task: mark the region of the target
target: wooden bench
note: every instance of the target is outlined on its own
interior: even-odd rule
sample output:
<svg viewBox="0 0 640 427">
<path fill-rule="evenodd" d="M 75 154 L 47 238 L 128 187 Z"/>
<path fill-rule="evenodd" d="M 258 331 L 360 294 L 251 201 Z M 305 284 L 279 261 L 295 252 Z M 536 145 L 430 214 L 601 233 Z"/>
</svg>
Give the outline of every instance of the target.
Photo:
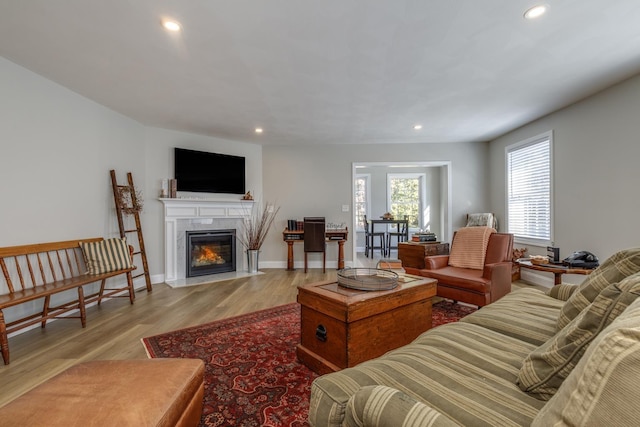
<svg viewBox="0 0 640 427">
<path fill-rule="evenodd" d="M 38 323 L 44 328 L 48 319 L 57 318 L 81 318 L 82 327 L 86 327 L 86 304 L 97 301 L 99 305 L 103 299 L 109 297 L 129 297 L 132 305 L 135 297 L 131 272 L 135 267 L 99 274 L 88 274 L 80 243 L 101 242 L 104 238 L 91 238 L 59 242 L 46 243 L 0 248 L 0 265 L 3 273 L 4 283 L 0 282 L 0 343 L 4 364 L 10 364 L 8 334 Z M 42 311 L 6 323 L 3 309 L 39 299 L 44 299 Z M 77 288 L 77 299 L 51 306 L 52 295 Z M 106 288 L 106 279 L 126 273 L 127 283 L 125 287 Z M 101 281 L 100 290 L 85 297 L 83 286 Z M 80 315 L 61 317 L 61 315 L 73 310 L 78 310 Z M 133 248 L 129 245 L 129 256 L 132 256 Z M 127 290 L 127 295 L 115 295 Z"/>
</svg>

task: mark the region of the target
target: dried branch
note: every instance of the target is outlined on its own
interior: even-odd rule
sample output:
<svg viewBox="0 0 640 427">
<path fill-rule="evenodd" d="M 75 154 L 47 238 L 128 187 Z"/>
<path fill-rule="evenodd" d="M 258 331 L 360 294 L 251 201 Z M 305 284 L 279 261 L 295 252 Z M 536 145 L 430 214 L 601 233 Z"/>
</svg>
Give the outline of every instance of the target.
<svg viewBox="0 0 640 427">
<path fill-rule="evenodd" d="M 264 242 L 276 216 L 279 211 L 279 207 L 275 208 L 275 206 L 271 212 L 269 209 L 274 206 L 268 203 L 264 205 L 261 211 L 258 209 L 257 204 L 254 205 L 250 214 L 245 216 L 243 220 L 244 226 L 242 232 L 237 235 L 238 240 L 246 249 L 253 250 L 259 250 Z"/>
</svg>

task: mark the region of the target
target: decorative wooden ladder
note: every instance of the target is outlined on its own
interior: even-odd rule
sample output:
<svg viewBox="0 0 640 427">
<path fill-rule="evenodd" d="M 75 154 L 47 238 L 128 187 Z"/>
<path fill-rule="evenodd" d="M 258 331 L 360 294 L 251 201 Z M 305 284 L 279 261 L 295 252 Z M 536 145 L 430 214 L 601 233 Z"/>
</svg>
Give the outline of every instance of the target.
<svg viewBox="0 0 640 427">
<path fill-rule="evenodd" d="M 143 273 L 133 276 L 133 279 L 143 276 L 145 277 L 147 291 L 152 291 L 150 276 L 139 213 L 139 209 L 134 209 L 138 204 L 137 196 L 131 172 L 127 172 L 128 185 L 118 185 L 115 170 L 110 171 L 117 217 L 121 238 L 125 238 L 128 233 L 136 233 L 138 241 L 139 250 L 133 253 L 134 256 L 140 255 L 143 268 Z M 131 209 L 135 220 L 135 229 L 126 230 L 124 222 L 123 215 L 126 209 Z M 131 206 L 124 205 L 124 200 L 122 196 L 122 192 L 128 192 Z"/>
</svg>

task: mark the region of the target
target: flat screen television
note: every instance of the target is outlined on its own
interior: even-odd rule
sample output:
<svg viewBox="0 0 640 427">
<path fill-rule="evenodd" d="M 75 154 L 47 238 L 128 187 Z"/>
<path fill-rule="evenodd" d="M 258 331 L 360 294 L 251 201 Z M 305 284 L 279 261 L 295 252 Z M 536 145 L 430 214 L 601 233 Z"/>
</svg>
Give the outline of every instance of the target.
<svg viewBox="0 0 640 427">
<path fill-rule="evenodd" d="M 178 191 L 214 193 L 245 194 L 245 157 L 185 149 L 176 147 L 174 154 L 174 171 Z"/>
</svg>

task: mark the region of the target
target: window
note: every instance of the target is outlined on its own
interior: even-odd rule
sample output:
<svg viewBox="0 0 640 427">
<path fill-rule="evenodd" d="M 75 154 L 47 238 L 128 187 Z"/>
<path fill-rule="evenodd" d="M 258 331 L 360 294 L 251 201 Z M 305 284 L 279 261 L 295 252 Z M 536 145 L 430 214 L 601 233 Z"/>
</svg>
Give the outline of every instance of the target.
<svg viewBox="0 0 640 427">
<path fill-rule="evenodd" d="M 507 199 L 507 222 L 508 230 L 520 242 L 545 246 L 551 244 L 552 237 L 552 132 L 541 135 L 506 147 Z"/>
<path fill-rule="evenodd" d="M 369 215 L 370 207 L 370 200 L 369 196 L 370 192 L 370 174 L 357 174 L 355 180 L 355 201 L 354 205 L 356 230 L 364 231 L 364 215 L 371 216 Z"/>
<path fill-rule="evenodd" d="M 420 213 L 422 211 L 421 207 L 424 203 L 424 180 L 425 174 L 389 174 L 388 179 L 389 211 L 393 214 L 394 218 L 401 219 L 407 214 L 409 222 L 409 227 L 417 229 L 421 227 L 422 219 Z"/>
</svg>

